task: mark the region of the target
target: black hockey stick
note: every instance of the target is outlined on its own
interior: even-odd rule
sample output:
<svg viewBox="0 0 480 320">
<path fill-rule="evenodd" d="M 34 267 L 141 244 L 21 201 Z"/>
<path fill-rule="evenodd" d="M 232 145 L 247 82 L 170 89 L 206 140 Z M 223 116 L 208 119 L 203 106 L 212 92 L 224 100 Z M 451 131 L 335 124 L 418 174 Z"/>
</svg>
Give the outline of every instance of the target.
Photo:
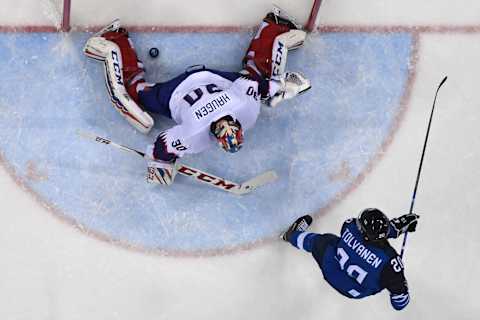
<svg viewBox="0 0 480 320">
<path fill-rule="evenodd" d="M 421 158 L 418 170 L 414 189 L 412 197 L 411 202 L 409 213 L 413 213 L 413 209 L 416 197 L 417 190 L 419 182 L 421 172 L 428 139 L 432 121 L 436 101 L 438 93 L 440 89 L 447 79 L 447 76 L 445 76 L 439 85 L 436 91 L 431 112 L 429 120 L 426 134 L 422 152 Z M 404 237 L 400 256 L 403 257 L 405 247 L 407 238 L 408 231 L 405 231 Z"/>
<path fill-rule="evenodd" d="M 249 193 L 259 187 L 276 180 L 277 176 L 276 172 L 272 170 L 256 176 L 242 183 L 236 183 L 192 167 L 177 162 L 175 165 L 178 173 L 193 178 L 198 181 L 233 194 L 242 195 Z M 99 143 L 104 144 L 129 152 L 136 154 L 144 159 L 145 153 L 123 145 L 114 142 L 108 139 L 89 133 L 77 131 L 77 134 L 82 137 Z"/>
</svg>

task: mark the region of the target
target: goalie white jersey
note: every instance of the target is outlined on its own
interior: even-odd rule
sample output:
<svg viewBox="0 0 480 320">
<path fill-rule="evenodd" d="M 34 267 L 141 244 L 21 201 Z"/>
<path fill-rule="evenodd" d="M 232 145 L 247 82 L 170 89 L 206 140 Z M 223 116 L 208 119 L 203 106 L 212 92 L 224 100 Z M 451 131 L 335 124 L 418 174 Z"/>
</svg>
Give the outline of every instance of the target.
<svg viewBox="0 0 480 320">
<path fill-rule="evenodd" d="M 160 133 L 155 143 L 154 154 L 155 158 L 160 160 L 169 161 L 176 157 L 181 157 L 186 154 L 200 153 L 216 143 L 215 139 L 210 132 L 210 127 L 213 122 L 227 115 L 240 122 L 244 131 L 253 127 L 259 115 L 261 102 L 258 92 L 258 82 L 242 77 L 239 73 L 228 73 L 228 78 L 211 70 L 204 70 L 189 74 L 173 91 L 168 104 L 170 109 L 171 116 L 177 125 Z"/>
</svg>

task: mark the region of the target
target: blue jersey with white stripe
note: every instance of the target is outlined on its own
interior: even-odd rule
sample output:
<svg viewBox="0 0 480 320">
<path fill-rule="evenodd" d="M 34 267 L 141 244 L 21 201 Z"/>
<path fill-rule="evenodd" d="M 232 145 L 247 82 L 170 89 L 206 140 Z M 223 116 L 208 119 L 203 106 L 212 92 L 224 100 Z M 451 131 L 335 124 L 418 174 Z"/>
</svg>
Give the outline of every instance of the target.
<svg viewBox="0 0 480 320">
<path fill-rule="evenodd" d="M 349 219 L 343 224 L 340 237 L 336 245 L 331 245 L 327 247 L 324 254 L 322 264 L 322 270 L 326 281 L 339 292 L 348 297 L 357 299 L 376 294 L 385 288 L 390 291 L 392 305 L 395 309 L 400 310 L 408 304 L 409 300 L 408 289 L 403 270 L 403 264 L 400 257 L 394 249 L 389 245 L 388 241 L 374 242 L 369 242 L 365 241 L 356 224 L 356 219 Z M 399 236 L 391 234 L 390 236 Z"/>
</svg>

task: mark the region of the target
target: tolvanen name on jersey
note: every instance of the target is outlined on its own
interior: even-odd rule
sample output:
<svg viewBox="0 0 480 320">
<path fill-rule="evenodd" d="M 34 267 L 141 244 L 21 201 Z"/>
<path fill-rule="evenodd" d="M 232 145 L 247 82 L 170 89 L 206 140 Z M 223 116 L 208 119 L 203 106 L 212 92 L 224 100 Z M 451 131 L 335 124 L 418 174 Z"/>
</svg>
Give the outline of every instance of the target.
<svg viewBox="0 0 480 320">
<path fill-rule="evenodd" d="M 212 112 L 213 112 L 218 109 L 219 109 L 229 102 L 231 99 L 228 95 L 227 93 L 224 93 L 221 95 L 209 102 L 204 106 L 200 108 L 195 111 L 195 115 L 197 119 L 198 120 Z"/>
<path fill-rule="evenodd" d="M 369 264 L 376 268 L 378 268 L 382 262 L 382 260 L 360 243 L 350 231 L 347 227 L 341 237 L 343 242 L 347 244 L 351 248 L 352 248 L 354 252 L 358 254 L 358 256 L 365 260 Z"/>
</svg>

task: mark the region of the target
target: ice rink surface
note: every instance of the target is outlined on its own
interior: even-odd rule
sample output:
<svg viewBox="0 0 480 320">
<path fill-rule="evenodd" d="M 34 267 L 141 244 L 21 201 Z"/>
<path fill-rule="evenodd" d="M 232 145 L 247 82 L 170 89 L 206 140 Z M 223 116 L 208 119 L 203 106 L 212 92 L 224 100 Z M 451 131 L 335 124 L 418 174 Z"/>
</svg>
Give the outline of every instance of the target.
<svg viewBox="0 0 480 320">
<path fill-rule="evenodd" d="M 354 216 L 364 207 L 379 207 L 392 216 L 408 212 L 427 123 L 436 87 L 445 74 L 449 79 L 439 94 L 415 208 L 422 216 L 417 232 L 410 235 L 404 260 L 412 298 L 409 306 L 402 312 L 393 311 L 386 292 L 360 301 L 349 300 L 339 295 L 325 283 L 312 258 L 279 241 L 269 241 L 245 250 L 203 257 L 167 256 L 144 250 L 130 250 L 98 238 L 92 228 L 81 230 L 40 204 L 46 196 L 55 196 L 55 189 L 25 184 L 21 170 L 37 184 L 42 185 L 44 170 L 20 161 L 34 159 L 54 162 L 63 155 L 47 141 L 30 144 L 31 137 L 60 135 L 58 142 L 69 162 L 51 167 L 75 171 L 77 157 L 69 158 L 69 143 L 65 137 L 86 113 L 88 101 L 78 105 L 69 100 L 65 105 L 75 110 L 58 110 L 63 120 L 60 128 L 52 121 L 45 127 L 38 126 L 38 118 L 51 119 L 41 110 L 48 110 L 49 100 L 62 105 L 65 97 L 51 88 L 63 91 L 67 80 L 94 79 L 98 84 L 85 81 L 94 96 L 86 98 L 104 105 L 87 120 L 86 128 L 102 130 L 102 122 L 118 137 L 129 137 L 122 129 L 132 131 L 106 103 L 100 67 L 87 62 L 78 52 L 69 53 L 68 49 L 79 47 L 85 34 L 71 35 L 57 41 L 57 53 L 64 54 L 65 71 L 76 71 L 68 61 L 74 59 L 85 72 L 52 81 L 34 78 L 42 72 L 18 68 L 18 57 L 31 57 L 41 46 L 26 35 L 1 34 L 0 49 L 7 82 L 0 85 L 3 94 L 0 100 L 3 168 L 0 183 L 2 210 L 0 233 L 0 299 L 0 319 L 141 319 L 350 319 L 479 319 L 480 311 L 476 296 L 480 280 L 475 276 L 480 265 L 477 211 L 480 207 L 478 103 L 480 96 L 476 79 L 480 51 L 479 26 L 472 13 L 478 5 L 465 1 L 447 8 L 442 1 L 426 1 L 430 6 L 421 7 L 406 19 L 411 1 L 379 6 L 370 0 L 360 9 L 354 2 L 339 1 L 339 7 L 328 1 L 320 15 L 328 15 L 329 32 L 313 34 L 301 53 L 305 59 L 292 55 L 291 61 L 298 69 L 308 62 L 312 69 L 333 66 L 338 73 L 310 74 L 316 83 L 312 95 L 301 98 L 307 108 L 314 108 L 318 99 L 322 109 L 341 98 L 357 117 L 363 114 L 354 107 L 376 106 L 372 113 L 382 110 L 381 98 L 391 99 L 393 105 L 404 110 L 394 134 L 390 138 L 375 117 L 372 123 L 379 125 L 380 139 L 389 139 L 387 149 L 366 154 L 376 159 L 350 191 L 315 220 L 311 230 L 321 232 L 337 232 L 344 219 Z M 344 96 L 338 93 L 353 83 L 366 84 L 348 77 L 348 69 L 372 56 L 359 49 L 371 48 L 350 39 L 383 39 L 379 49 L 392 48 L 387 41 L 401 33 L 409 45 L 399 45 L 405 52 L 394 57 L 410 62 L 410 76 L 392 76 L 391 50 L 386 50 L 377 63 L 370 63 L 362 74 L 373 79 L 372 88 L 384 88 L 385 94 L 365 101 L 358 98 L 359 91 Z M 260 235 L 252 241 L 268 237 L 288 224 L 290 217 L 322 207 L 314 202 L 295 204 L 277 219 L 272 212 L 266 212 L 272 221 L 253 215 L 247 220 Z M 283 110 L 277 109 L 266 114 L 255 129 L 268 130 L 276 116 L 286 125 L 298 120 Z M 95 193 L 84 184 L 78 191 L 79 204 L 91 202 Z M 337 133 L 330 122 L 326 121 L 318 127 L 318 136 Z M 213 225 L 211 233 L 225 240 L 230 234 L 223 226 Z M 118 160 L 129 176 L 143 174 L 124 160 Z M 224 49 L 241 58 L 241 43 L 249 39 L 240 33 L 236 52 L 230 46 Z M 140 47 L 145 46 L 158 35 L 137 36 Z M 368 33 L 368 17 L 385 16 Z M 222 35 L 204 34 L 197 44 L 209 43 Z M 198 236 L 192 243 L 201 249 L 212 244 Z M 320 152 L 307 151 L 315 160 L 329 163 Z M 132 194 L 123 183 L 114 185 L 126 197 Z M 183 62 L 177 60 L 167 72 L 172 76 Z M 349 50 L 342 50 L 342 39 L 354 41 Z M 233 55 L 224 61 L 228 69 L 234 68 Z M 344 80 L 344 86 L 331 81 L 332 74 Z M 357 9 L 349 22 L 345 17 L 345 11 Z M 43 67 L 63 68 L 48 60 Z M 311 163 L 304 163 L 310 170 L 323 171 Z M 282 171 L 282 164 L 269 159 L 277 170 Z M 352 66 L 335 64 L 335 60 L 352 62 Z M 72 218 L 79 219 L 88 215 L 88 209 Z M 97 149 L 84 143 L 79 150 Z M 32 101 L 45 102 L 35 110 Z M 315 54 L 320 52 L 322 61 L 315 62 Z M 306 148 L 319 139 L 306 140 Z M 446 10 L 457 13 L 451 20 Z M 145 141 L 136 136 L 130 143 Z M 122 157 L 113 150 L 110 158 Z M 168 43 L 174 42 L 175 35 L 169 35 Z M 365 35 L 355 33 L 361 28 Z M 293 104 L 285 107 L 301 108 Z"/>
<path fill-rule="evenodd" d="M 215 148 L 199 155 L 185 157 L 181 161 L 233 181 L 244 181 L 267 170 L 275 169 L 280 177 L 276 183 L 243 197 L 232 196 L 179 176 L 171 188 L 159 188 L 145 183 L 146 167 L 144 160 L 79 138 L 75 131 L 93 132 L 144 151 L 161 130 L 170 127 L 173 122 L 159 116 L 154 131 L 146 136 L 123 124 L 123 120 L 112 107 L 104 89 L 103 65 L 84 58 L 81 51 L 88 35 L 84 33 L 73 33 L 67 36 L 55 33 L 11 34 L 2 37 L 2 60 L 10 62 L 4 71 L 11 76 L 0 87 L 5 94 L 0 100 L 4 113 L 0 121 L 3 139 L 0 143 L 5 161 L 9 163 L 22 184 L 43 199 L 45 204 L 84 229 L 115 241 L 151 250 L 198 255 L 202 253 L 251 246 L 268 238 L 277 240 L 282 230 L 302 212 L 322 211 L 351 190 L 393 136 L 407 108 L 401 104 L 409 92 L 409 83 L 414 67 L 415 42 L 409 33 L 376 34 L 364 33 L 338 33 L 311 37 L 305 47 L 289 55 L 288 68 L 308 75 L 315 89 L 274 109 L 263 108 L 256 126 L 245 134 L 245 145 L 241 152 L 231 155 Z M 215 33 L 131 34 L 151 81 L 164 81 L 184 72 L 188 65 L 203 63 L 212 68 L 238 71 L 251 34 L 244 33 Z M 160 45 L 163 55 L 153 60 L 145 54 L 152 45 Z M 28 96 L 16 85 L 27 77 L 32 79 Z M 48 83 L 34 81 L 43 76 L 51 78 Z M 52 52 L 59 52 L 58 57 L 49 57 Z M 195 54 L 191 53 L 190 47 L 195 47 Z M 30 150 L 27 154 L 18 150 Z"/>
</svg>

